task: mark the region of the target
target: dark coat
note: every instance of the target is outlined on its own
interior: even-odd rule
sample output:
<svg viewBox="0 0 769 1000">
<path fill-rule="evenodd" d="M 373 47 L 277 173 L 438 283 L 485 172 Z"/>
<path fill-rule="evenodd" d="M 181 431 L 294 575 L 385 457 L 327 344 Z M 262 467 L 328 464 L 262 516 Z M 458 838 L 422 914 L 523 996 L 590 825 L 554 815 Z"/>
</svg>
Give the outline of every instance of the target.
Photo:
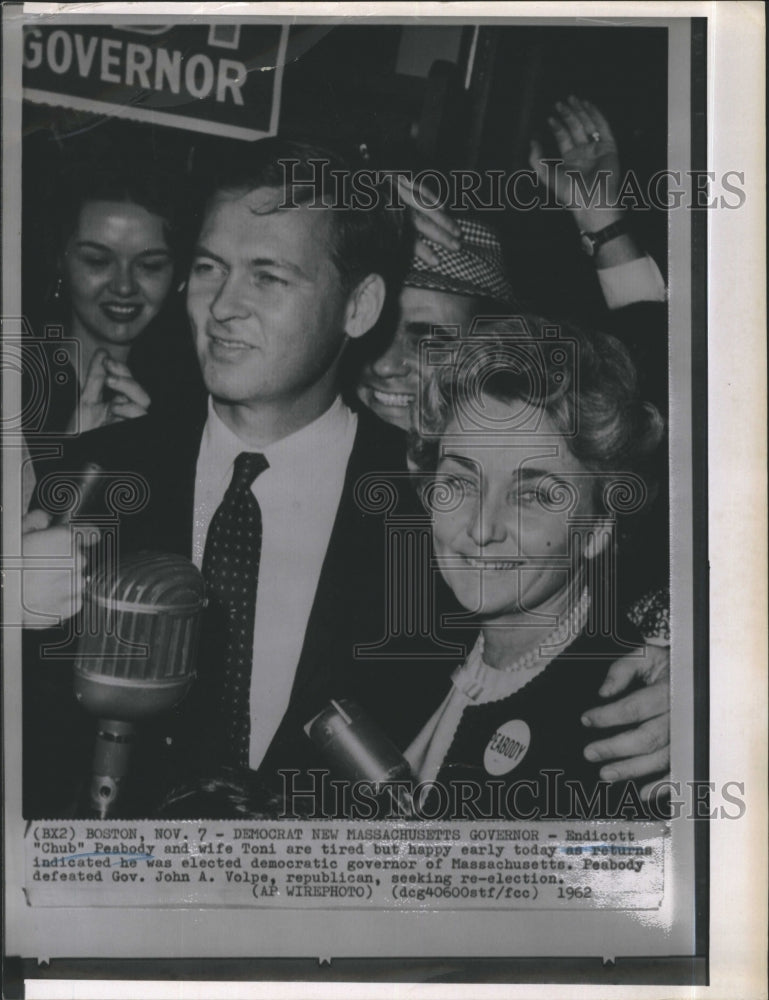
<svg viewBox="0 0 769 1000">
<path fill-rule="evenodd" d="M 450 790 L 463 783 L 478 791 L 465 818 L 511 818 L 515 819 L 568 817 L 576 819 L 622 818 L 619 805 L 638 806 L 638 813 L 629 818 L 646 818 L 632 789 L 624 782 L 601 782 L 599 772 L 602 763 L 589 763 L 582 752 L 596 737 L 596 732 L 580 724 L 581 714 L 602 701 L 598 693 L 610 662 L 624 655 L 639 653 L 640 637 L 627 623 L 623 625 L 623 638 L 593 628 L 593 635 L 585 631 L 540 673 L 511 696 L 480 704 L 469 704 L 464 711 L 435 781 L 448 791 L 447 803 L 462 802 L 459 794 Z M 500 765 L 490 773 L 485 764 L 487 754 L 495 751 Z M 600 738 L 614 736 L 620 729 L 604 729 Z M 593 598 L 593 611 L 600 615 L 601 600 Z"/>
<path fill-rule="evenodd" d="M 440 623 L 435 615 L 411 629 L 388 626 L 396 602 L 387 582 L 395 517 L 395 536 L 417 539 L 423 572 L 416 575 L 412 564 L 403 563 L 403 585 L 398 592 L 403 602 L 423 597 L 427 586 L 435 589 L 434 608 L 456 608 L 436 570 L 430 568 L 430 524 L 407 475 L 403 433 L 363 411 L 359 422 L 342 495 L 305 636 L 289 705 L 258 774 L 268 784 L 280 783 L 279 769 L 323 767 L 323 760 L 302 727 L 333 698 L 351 698 L 360 704 L 401 748 L 407 744 L 427 718 L 452 666 L 463 657 L 473 633 L 463 633 L 465 644 L 450 636 L 442 646 L 436 638 Z M 95 431 L 74 442 L 63 463 L 64 469 L 77 470 L 85 460 L 97 461 L 108 472 L 142 476 L 149 493 L 143 509 L 120 515 L 117 540 L 121 552 L 151 549 L 191 556 L 195 470 L 206 410 L 196 405 L 183 412 L 142 418 Z M 188 776 L 215 771 L 217 764 L 210 742 L 210 700 L 206 696 L 206 680 L 211 664 L 199 663 L 200 679 L 189 696 L 173 713 L 142 729 L 133 765 L 134 811 L 150 813 L 168 786 Z M 90 742 L 81 733 L 94 727 L 75 704 L 69 704 L 66 713 L 77 733 L 65 742 L 80 749 L 76 768 L 88 770 L 83 748 Z M 390 485 L 390 510 L 378 510 L 376 491 L 366 500 L 365 484 L 371 476 Z M 62 701 L 73 700 L 59 664 L 56 695 L 60 727 Z M 28 723 L 36 733 L 44 725 L 35 706 L 27 705 Z M 417 592 L 405 593 L 406 583 Z M 41 804 L 29 807 L 39 814 Z"/>
<path fill-rule="evenodd" d="M 56 468 L 63 449 L 67 447 L 73 435 L 67 431 L 81 397 L 76 367 L 67 359 L 67 352 L 62 346 L 68 347 L 76 360 L 79 346 L 71 336 L 65 322 L 60 319 L 50 324 L 36 323 L 37 336 L 30 334 L 22 340 L 21 390 L 24 434 L 34 462 L 35 474 L 39 478 Z M 183 400 L 194 399 L 199 403 L 206 395 L 187 322 L 175 296 L 165 304 L 161 312 L 132 343 L 127 362 L 132 375 L 150 396 L 152 412 L 176 409 Z M 112 391 L 105 387 L 104 398 L 109 399 Z"/>
</svg>

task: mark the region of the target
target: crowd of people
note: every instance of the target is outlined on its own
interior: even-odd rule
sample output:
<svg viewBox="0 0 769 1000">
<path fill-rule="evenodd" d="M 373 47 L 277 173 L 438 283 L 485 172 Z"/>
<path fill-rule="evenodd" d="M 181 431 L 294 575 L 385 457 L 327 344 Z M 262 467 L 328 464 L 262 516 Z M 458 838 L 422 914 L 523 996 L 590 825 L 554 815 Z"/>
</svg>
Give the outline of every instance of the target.
<svg viewBox="0 0 769 1000">
<path fill-rule="evenodd" d="M 87 462 L 143 478 L 149 502 L 120 520 L 119 551 L 157 550 L 186 556 L 201 570 L 208 594 L 194 687 L 178 707 L 142 727 L 118 808 L 127 816 L 279 814 L 286 774 L 305 775 L 330 766 L 306 730 L 329 704 L 355 703 L 407 761 L 415 780 L 439 787 L 474 781 L 478 815 L 496 815 L 489 789 L 560 769 L 589 794 L 601 782 L 637 782 L 640 799 L 669 763 L 669 684 L 664 446 L 667 348 L 664 281 L 622 211 L 572 202 L 566 174 L 543 170 L 541 148 L 532 143 L 531 165 L 573 217 L 607 302 L 601 333 L 534 312 L 506 266 L 500 240 L 484 217 L 425 208 L 418 192 L 401 182 L 402 209 L 330 206 L 331 192 L 318 196 L 314 163 L 324 158 L 338 173 L 355 169 L 341 154 L 297 141 L 266 139 L 249 145 L 211 178 L 194 225 L 180 226 L 159 184 L 131 169 L 82 175 L 61 201 L 51 299 L 67 335 L 66 379 L 42 386 L 29 375 L 26 390 L 49 398 L 44 450 L 30 434 L 25 476 L 24 554 L 73 554 L 66 572 L 37 573 L 28 586 L 24 673 L 24 808 L 26 817 L 83 815 L 95 725 L 72 693 L 71 664 L 44 657 L 54 631 L 39 627 L 79 616 L 86 584 L 80 543 L 45 510 L 45 476 L 75 473 Z M 393 550 L 387 546 L 388 517 L 361 502 L 360 486 L 375 476 L 390 482 L 399 517 L 427 525 L 426 565 L 439 567 L 434 588 L 400 570 L 399 585 L 429 593 L 428 629 L 394 630 Z M 600 170 L 618 185 L 620 164 L 609 124 L 593 104 L 571 97 L 554 107 L 549 125 L 566 169 L 578 172 L 588 190 Z M 189 331 L 174 316 L 183 296 Z M 49 442 L 59 434 L 63 453 L 53 460 Z"/>
</svg>

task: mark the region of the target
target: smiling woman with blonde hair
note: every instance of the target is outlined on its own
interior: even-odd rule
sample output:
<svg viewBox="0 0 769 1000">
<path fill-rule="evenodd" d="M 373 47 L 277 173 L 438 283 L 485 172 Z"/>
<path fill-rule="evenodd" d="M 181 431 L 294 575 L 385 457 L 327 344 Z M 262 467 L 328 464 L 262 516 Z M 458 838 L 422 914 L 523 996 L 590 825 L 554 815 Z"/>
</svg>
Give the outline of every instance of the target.
<svg viewBox="0 0 769 1000">
<path fill-rule="evenodd" d="M 554 324 L 532 318 L 520 323 L 520 331 L 464 341 L 455 347 L 453 361 L 435 370 L 425 384 L 418 428 L 409 442 L 412 466 L 435 475 L 424 495 L 432 510 L 435 551 L 443 575 L 461 604 L 481 627 L 479 639 L 430 719 L 405 753 L 416 775 L 425 782 L 475 781 L 483 795 L 522 779 L 539 781 L 544 771 L 556 770 L 588 792 L 598 781 L 599 766 L 584 760 L 583 751 L 591 736 L 580 722 L 581 714 L 596 702 L 608 663 L 641 643 L 616 616 L 617 520 L 642 509 L 650 492 L 641 470 L 662 436 L 663 421 L 655 408 L 638 397 L 634 365 L 619 341 L 606 335 L 564 328 L 553 338 Z M 486 801 L 484 816 L 495 807 Z"/>
</svg>

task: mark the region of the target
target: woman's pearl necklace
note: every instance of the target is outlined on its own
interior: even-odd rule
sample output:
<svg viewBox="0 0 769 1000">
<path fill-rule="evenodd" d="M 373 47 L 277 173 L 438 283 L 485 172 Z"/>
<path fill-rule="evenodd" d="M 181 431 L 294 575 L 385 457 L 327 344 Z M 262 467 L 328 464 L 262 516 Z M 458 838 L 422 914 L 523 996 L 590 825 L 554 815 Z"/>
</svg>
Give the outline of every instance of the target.
<svg viewBox="0 0 769 1000">
<path fill-rule="evenodd" d="M 558 656 L 564 643 L 580 634 L 585 625 L 591 601 L 586 587 L 581 596 L 566 619 L 541 642 L 525 654 L 508 664 L 493 668 L 505 673 L 529 670 L 535 667 L 544 667 Z M 484 636 L 482 631 L 479 636 L 478 654 L 482 661 L 485 645 Z M 551 649 L 552 652 L 540 653 L 541 649 Z"/>
</svg>

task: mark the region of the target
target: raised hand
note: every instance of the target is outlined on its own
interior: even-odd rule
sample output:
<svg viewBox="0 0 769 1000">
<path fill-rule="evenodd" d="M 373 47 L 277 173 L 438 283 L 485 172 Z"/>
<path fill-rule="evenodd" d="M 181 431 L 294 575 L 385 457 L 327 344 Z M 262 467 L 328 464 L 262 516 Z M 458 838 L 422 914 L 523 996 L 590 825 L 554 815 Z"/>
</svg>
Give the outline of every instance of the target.
<svg viewBox="0 0 769 1000">
<path fill-rule="evenodd" d="M 107 386 L 114 391 L 115 395 L 108 404 L 111 422 L 139 417 L 146 414 L 151 403 L 149 395 L 134 378 L 127 365 L 108 357 L 105 362 Z"/>
<path fill-rule="evenodd" d="M 552 190 L 559 204 L 574 213 L 579 230 L 592 232 L 609 225 L 622 216 L 622 209 L 606 207 L 616 204 L 621 184 L 619 155 L 614 137 L 608 122 L 598 108 L 589 101 L 570 96 L 566 101 L 558 101 L 547 121 L 556 143 L 562 163 L 554 168 L 544 162 L 542 144 L 534 138 L 530 144 L 530 165 L 536 172 L 541 182 Z M 596 184 L 594 200 L 602 203 L 590 206 L 591 198 L 585 198 L 583 192 L 590 192 Z"/>
<path fill-rule="evenodd" d="M 127 365 L 111 358 L 104 349 L 99 349 L 94 354 L 90 362 L 81 394 L 77 412 L 68 429 L 69 433 L 77 432 L 82 433 L 121 420 L 145 415 L 150 405 L 150 397 L 133 377 Z M 108 399 L 104 399 L 105 387 L 113 390 L 114 395 Z"/>
<path fill-rule="evenodd" d="M 414 254 L 429 266 L 436 267 L 439 263 L 439 259 L 434 251 L 425 240 L 432 241 L 451 251 L 457 251 L 461 248 L 459 226 L 442 208 L 426 208 L 434 196 L 426 190 L 419 192 L 419 197 L 415 196 L 415 186 L 401 175 L 398 179 L 398 190 L 405 204 L 409 207 L 412 221 L 417 235 L 414 248 Z"/>
</svg>

